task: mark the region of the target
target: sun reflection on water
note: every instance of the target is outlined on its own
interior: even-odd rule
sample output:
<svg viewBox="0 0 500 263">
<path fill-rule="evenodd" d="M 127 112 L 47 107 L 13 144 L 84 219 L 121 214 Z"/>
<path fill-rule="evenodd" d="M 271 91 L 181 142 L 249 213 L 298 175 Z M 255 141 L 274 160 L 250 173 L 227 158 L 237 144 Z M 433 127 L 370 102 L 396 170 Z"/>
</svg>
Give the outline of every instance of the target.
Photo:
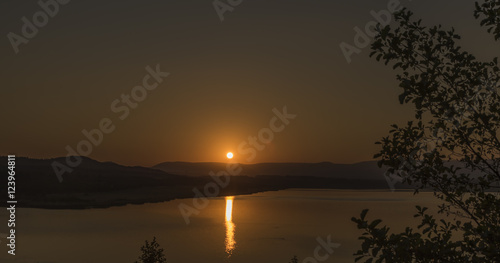
<svg viewBox="0 0 500 263">
<path fill-rule="evenodd" d="M 225 221 L 226 231 L 225 248 L 228 258 L 232 255 L 233 250 L 235 249 L 236 243 L 234 236 L 235 234 L 235 225 L 232 221 L 232 212 L 234 196 L 229 196 L 231 197 L 226 197 L 226 204 Z"/>
</svg>

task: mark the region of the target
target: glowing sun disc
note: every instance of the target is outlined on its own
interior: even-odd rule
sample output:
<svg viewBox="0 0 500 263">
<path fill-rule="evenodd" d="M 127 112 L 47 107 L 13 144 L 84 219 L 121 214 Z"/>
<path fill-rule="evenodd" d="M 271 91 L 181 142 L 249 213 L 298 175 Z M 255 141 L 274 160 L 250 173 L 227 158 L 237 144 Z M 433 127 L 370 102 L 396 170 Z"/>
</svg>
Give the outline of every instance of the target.
<svg viewBox="0 0 500 263">
<path fill-rule="evenodd" d="M 228 152 L 226 156 L 227 156 L 228 159 L 232 159 L 233 157 L 233 153 L 232 152 Z"/>
</svg>

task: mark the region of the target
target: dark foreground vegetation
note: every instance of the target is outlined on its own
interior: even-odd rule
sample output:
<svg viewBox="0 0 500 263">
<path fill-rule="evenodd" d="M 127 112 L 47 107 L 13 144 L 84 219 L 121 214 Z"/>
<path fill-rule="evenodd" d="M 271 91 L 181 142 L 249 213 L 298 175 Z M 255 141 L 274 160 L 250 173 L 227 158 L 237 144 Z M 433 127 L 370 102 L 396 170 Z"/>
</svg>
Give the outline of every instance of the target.
<svg viewBox="0 0 500 263">
<path fill-rule="evenodd" d="M 352 219 L 363 232 L 359 239 L 364 242 L 356 255 L 356 261 L 368 263 L 425 263 L 429 262 L 480 263 L 500 262 L 500 196 L 498 191 L 500 184 L 500 141 L 499 137 L 500 119 L 500 71 L 496 57 L 488 61 L 480 61 L 473 55 L 461 49 L 459 45 L 461 37 L 452 29 L 446 29 L 441 26 L 427 26 L 420 20 L 416 19 L 411 11 L 404 9 L 395 15 L 396 25 L 379 26 L 378 32 L 372 45 L 372 56 L 397 70 L 397 79 L 402 89 L 399 102 L 414 106 L 415 118 L 403 126 L 394 125 L 389 135 L 380 141 L 381 151 L 375 157 L 381 159 L 380 165 L 388 166 L 397 177 L 416 188 L 416 194 L 420 189 L 431 188 L 442 203 L 437 207 L 440 220 L 425 207 L 416 206 L 415 217 L 419 223 L 417 228 L 408 227 L 401 233 L 393 232 L 389 226 L 381 226 L 381 220 L 368 220 L 367 210 L 362 211 L 360 217 Z M 474 15 L 486 31 L 492 34 L 492 40 L 500 40 L 500 1 L 496 0 L 476 1 Z M 448 165 L 453 160 L 461 165 Z"/>
</svg>

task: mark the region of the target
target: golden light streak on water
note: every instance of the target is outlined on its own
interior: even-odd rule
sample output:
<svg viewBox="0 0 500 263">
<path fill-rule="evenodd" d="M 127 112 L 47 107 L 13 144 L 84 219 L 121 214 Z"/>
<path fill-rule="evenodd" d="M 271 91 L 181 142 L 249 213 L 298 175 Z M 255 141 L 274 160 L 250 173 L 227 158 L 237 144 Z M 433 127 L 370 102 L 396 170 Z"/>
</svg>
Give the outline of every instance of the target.
<svg viewBox="0 0 500 263">
<path fill-rule="evenodd" d="M 228 259 L 232 254 L 232 253 L 236 246 L 236 242 L 234 237 L 235 235 L 235 225 L 232 221 L 232 213 L 234 196 L 229 196 L 231 197 L 226 197 L 226 206 L 225 221 L 226 231 L 225 248 L 227 255 Z"/>
<path fill-rule="evenodd" d="M 225 220 L 230 222 L 232 219 L 232 215 L 233 201 L 234 197 L 230 196 L 232 197 L 226 197 L 226 209 Z"/>
</svg>

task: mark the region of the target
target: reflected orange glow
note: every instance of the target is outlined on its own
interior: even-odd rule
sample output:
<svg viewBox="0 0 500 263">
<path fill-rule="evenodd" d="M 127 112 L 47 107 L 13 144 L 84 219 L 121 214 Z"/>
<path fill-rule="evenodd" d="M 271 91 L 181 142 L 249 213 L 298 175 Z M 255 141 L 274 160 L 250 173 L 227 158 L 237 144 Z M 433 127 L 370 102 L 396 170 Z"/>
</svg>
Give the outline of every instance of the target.
<svg viewBox="0 0 500 263">
<path fill-rule="evenodd" d="M 232 221 L 232 216 L 233 202 L 234 196 L 229 196 L 231 197 L 226 197 L 226 208 L 225 217 L 226 235 L 225 246 L 228 257 L 230 257 L 236 245 L 236 242 L 234 237 L 235 233 L 235 225 Z"/>
<path fill-rule="evenodd" d="M 226 197 L 226 209 L 225 220 L 227 221 L 231 221 L 232 219 L 232 213 L 233 201 L 234 197 Z"/>
</svg>

